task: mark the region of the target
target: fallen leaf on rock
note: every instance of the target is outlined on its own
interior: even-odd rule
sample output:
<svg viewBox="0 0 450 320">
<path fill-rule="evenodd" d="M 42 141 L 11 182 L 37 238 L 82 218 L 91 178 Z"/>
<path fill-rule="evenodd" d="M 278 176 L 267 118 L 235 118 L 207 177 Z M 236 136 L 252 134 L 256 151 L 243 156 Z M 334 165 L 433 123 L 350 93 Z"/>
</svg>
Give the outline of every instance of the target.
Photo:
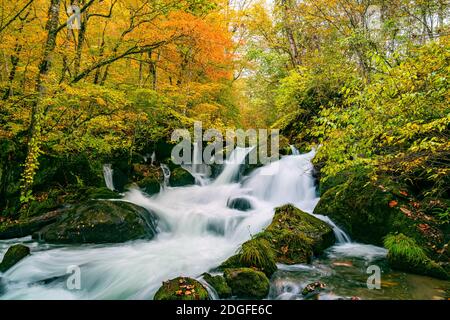
<svg viewBox="0 0 450 320">
<path fill-rule="evenodd" d="M 389 201 L 389 207 L 393 208 L 394 207 L 398 205 L 398 202 L 396 200 L 393 200 Z"/>
</svg>

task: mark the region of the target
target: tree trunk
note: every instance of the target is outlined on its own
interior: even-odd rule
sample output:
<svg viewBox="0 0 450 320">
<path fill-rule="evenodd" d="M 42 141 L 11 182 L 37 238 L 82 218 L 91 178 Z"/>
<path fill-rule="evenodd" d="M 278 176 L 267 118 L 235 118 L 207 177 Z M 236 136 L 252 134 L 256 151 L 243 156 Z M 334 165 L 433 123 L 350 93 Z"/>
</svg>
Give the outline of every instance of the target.
<svg viewBox="0 0 450 320">
<path fill-rule="evenodd" d="M 24 203 L 28 202 L 34 177 L 38 166 L 38 158 L 40 150 L 40 142 L 41 126 L 40 121 L 41 115 L 40 104 L 40 100 L 45 93 L 46 89 L 43 79 L 49 72 L 51 65 L 51 56 L 55 48 L 58 31 L 60 8 L 61 0 L 51 0 L 48 16 L 47 28 L 48 32 L 38 72 L 35 83 L 35 89 L 39 94 L 39 95 L 32 104 L 31 119 L 29 131 L 28 150 L 23 173 L 23 180 L 21 188 L 22 202 Z"/>
</svg>

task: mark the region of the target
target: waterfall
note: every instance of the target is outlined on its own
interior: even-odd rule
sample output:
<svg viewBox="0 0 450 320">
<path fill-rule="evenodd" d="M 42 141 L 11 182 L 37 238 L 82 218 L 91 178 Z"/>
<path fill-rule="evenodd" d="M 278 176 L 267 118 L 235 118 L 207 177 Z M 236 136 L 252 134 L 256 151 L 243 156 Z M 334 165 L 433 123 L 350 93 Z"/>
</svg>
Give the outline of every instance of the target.
<svg viewBox="0 0 450 320">
<path fill-rule="evenodd" d="M 228 159 L 224 161 L 225 166 L 224 169 L 214 182 L 214 184 L 225 184 L 229 183 L 234 182 L 235 178 L 237 178 L 241 165 L 244 164 L 246 156 L 252 151 L 254 147 L 243 148 L 237 147 L 233 151 Z"/>
<path fill-rule="evenodd" d="M 158 218 L 159 234 L 152 240 L 133 241 L 122 244 L 70 246 L 65 247 L 49 245 L 33 244 L 32 254 L 2 275 L 7 284 L 5 293 L 0 298 L 9 299 L 151 299 L 163 281 L 180 276 L 198 277 L 204 272 L 215 268 L 229 257 L 235 254 L 240 245 L 271 224 L 275 208 L 288 202 L 311 214 L 318 201 L 313 178 L 311 161 L 315 154 L 314 150 L 306 154 L 295 156 L 286 156 L 277 161 L 255 170 L 243 180 L 237 181 L 240 168 L 252 148 L 236 148 L 225 163 L 224 170 L 213 183 L 175 188 L 163 188 L 159 194 L 149 196 L 137 189 L 130 190 L 122 200 L 136 204 L 153 212 Z M 82 290 L 71 291 L 66 289 L 65 280 L 46 283 L 48 279 L 66 277 L 66 270 L 69 265 L 79 265 L 82 273 Z M 244 212 L 227 207 L 228 199 L 247 198 L 252 208 Z M 344 233 L 325 217 L 317 216 L 333 226 L 338 242 L 344 242 L 348 240 Z M 112 165 L 104 165 L 105 181 L 112 189 Z M 171 173 L 165 165 L 161 165 L 166 182 Z M 0 254 L 5 252 L 0 241 Z"/>
<path fill-rule="evenodd" d="M 151 160 L 150 164 L 153 165 L 156 159 L 156 155 L 154 150 L 150 157 L 150 162 Z"/>
<path fill-rule="evenodd" d="M 103 167 L 103 173 L 106 186 L 106 187 L 112 191 L 114 191 L 115 190 L 113 180 L 113 172 L 112 165 L 110 164 L 104 164 Z"/>
<path fill-rule="evenodd" d="M 293 145 L 290 145 L 291 151 L 292 151 L 292 155 L 300 155 L 300 153 L 298 149 Z"/>
<path fill-rule="evenodd" d="M 211 174 L 211 169 L 208 165 L 203 162 L 202 148 L 200 143 L 193 143 L 193 162 L 191 167 L 187 166 L 186 168 L 194 177 L 196 181 L 196 184 L 203 186 L 209 183 L 209 177 Z"/>
<path fill-rule="evenodd" d="M 164 187 L 170 186 L 169 185 L 169 181 L 171 173 L 170 169 L 169 168 L 166 164 L 161 164 L 160 166 L 163 173 L 164 179 Z"/>
</svg>

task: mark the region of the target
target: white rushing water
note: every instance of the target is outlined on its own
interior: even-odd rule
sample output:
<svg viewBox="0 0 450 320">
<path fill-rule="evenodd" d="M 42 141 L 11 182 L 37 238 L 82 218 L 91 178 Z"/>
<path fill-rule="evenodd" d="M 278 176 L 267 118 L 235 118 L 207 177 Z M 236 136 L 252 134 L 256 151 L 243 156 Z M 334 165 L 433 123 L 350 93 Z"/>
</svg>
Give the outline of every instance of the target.
<svg viewBox="0 0 450 320">
<path fill-rule="evenodd" d="M 103 167 L 103 173 L 106 187 L 111 190 L 114 191 L 113 174 L 112 164 L 104 164 Z"/>
<path fill-rule="evenodd" d="M 169 185 L 169 181 L 171 173 L 170 168 L 165 164 L 161 164 L 160 166 L 163 173 L 164 179 L 164 187 L 167 187 Z"/>
<path fill-rule="evenodd" d="M 157 195 L 149 196 L 136 189 L 126 193 L 123 200 L 134 203 L 154 212 L 159 218 L 159 233 L 154 239 L 137 241 L 114 245 L 52 246 L 32 243 L 32 255 L 23 260 L 3 274 L 6 290 L 1 299 L 151 299 L 163 281 L 179 276 L 199 277 L 202 273 L 216 267 L 227 258 L 234 254 L 241 244 L 259 232 L 271 222 L 275 208 L 283 204 L 290 203 L 311 214 L 318 201 L 313 178 L 311 161 L 315 154 L 314 150 L 306 154 L 286 156 L 277 161 L 255 170 L 247 177 L 236 183 L 240 168 L 250 149 L 237 148 L 225 165 L 223 171 L 215 181 L 198 185 L 176 188 L 166 187 Z M 67 290 L 65 280 L 42 283 L 43 280 L 65 276 L 68 266 L 79 265 L 81 272 L 81 290 Z M 245 212 L 227 208 L 228 199 L 243 197 L 250 201 L 252 208 Z M 339 242 L 348 242 L 348 237 L 333 224 Z M 105 173 L 105 179 L 111 177 L 107 185 L 112 182 L 112 172 L 109 168 Z M 7 246 L 0 246 L 0 257 L 5 251 Z M 163 167 L 167 180 L 170 173 Z M 325 221 L 326 217 L 318 217 Z"/>
</svg>

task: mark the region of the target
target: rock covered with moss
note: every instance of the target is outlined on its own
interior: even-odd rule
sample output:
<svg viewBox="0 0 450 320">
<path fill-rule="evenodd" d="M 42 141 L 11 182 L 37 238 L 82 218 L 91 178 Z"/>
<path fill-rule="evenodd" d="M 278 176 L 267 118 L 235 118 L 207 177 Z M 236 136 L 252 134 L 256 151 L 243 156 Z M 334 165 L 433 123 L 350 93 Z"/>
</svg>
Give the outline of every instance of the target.
<svg viewBox="0 0 450 320">
<path fill-rule="evenodd" d="M 21 244 L 10 246 L 4 256 L 2 261 L 0 264 L 0 272 L 5 272 L 16 264 L 30 254 L 30 250 L 28 247 Z"/>
<path fill-rule="evenodd" d="M 300 210 L 292 205 L 288 204 L 278 208 L 276 208 L 274 217 L 271 224 L 258 236 L 269 241 L 274 249 L 276 256 L 276 261 L 287 264 L 307 263 L 311 261 L 312 256 L 321 253 L 327 248 L 334 244 L 335 238 L 333 230 L 331 226 L 317 218 Z"/>
<path fill-rule="evenodd" d="M 249 268 L 236 268 L 234 269 L 225 269 L 224 277 L 228 285 L 232 291 L 232 295 L 239 298 L 250 299 L 263 299 L 268 295 L 270 286 L 269 280 L 266 275 L 262 272 Z"/>
<path fill-rule="evenodd" d="M 218 275 L 212 276 L 212 275 L 208 273 L 204 273 L 203 275 L 203 279 L 213 288 L 221 299 L 228 298 L 232 295 L 231 288 L 230 288 L 225 280 L 224 276 Z"/>
<path fill-rule="evenodd" d="M 33 234 L 34 239 L 42 240 L 52 243 L 116 243 L 143 238 L 152 238 L 156 232 L 156 220 L 154 216 L 145 209 L 136 205 L 130 203 L 119 201 L 93 200 L 79 205 L 69 210 L 56 222 L 45 227 L 41 230 Z"/>
<path fill-rule="evenodd" d="M 170 176 L 169 181 L 170 186 L 175 187 L 180 187 L 188 185 L 192 185 L 195 184 L 195 178 L 186 170 L 180 167 L 176 167 L 178 168 L 173 169 Z"/>
<path fill-rule="evenodd" d="M 7 239 L 18 238 L 22 237 L 27 236 L 41 229 L 47 225 L 54 223 L 63 214 L 64 210 L 54 210 L 56 211 L 49 212 L 43 215 L 35 217 L 28 219 L 17 220 L 11 221 L 6 222 L 0 225 L 0 239 Z"/>
<path fill-rule="evenodd" d="M 444 268 L 434 261 L 429 258 L 421 247 L 417 245 L 414 239 L 412 239 L 400 233 L 395 235 L 389 235 L 385 238 L 384 243 L 385 246 L 388 250 L 387 260 L 391 267 L 398 270 L 414 273 L 423 274 L 442 279 L 449 279 L 450 276 Z"/>
<path fill-rule="evenodd" d="M 276 261 L 276 254 L 270 242 L 262 237 L 257 236 L 243 244 L 237 254 L 229 258 L 220 265 L 219 269 L 246 267 L 256 269 L 265 273 L 269 277 L 277 270 Z"/>
<path fill-rule="evenodd" d="M 329 188 L 325 193 L 321 195 L 321 199 L 315 208 L 313 213 L 328 216 L 338 225 L 342 228 L 350 235 L 352 239 L 365 243 L 381 245 L 383 237 L 390 231 L 393 220 L 393 210 L 388 206 L 389 202 L 393 200 L 392 194 L 373 184 L 363 175 L 354 174 L 342 184 L 337 177 L 337 185 Z"/>
<path fill-rule="evenodd" d="M 194 279 L 185 277 L 180 277 L 163 282 L 163 284 L 156 293 L 153 300 L 209 300 L 209 296 L 207 291 L 205 287 L 198 281 Z"/>
<path fill-rule="evenodd" d="M 391 264 L 398 269 L 420 274 L 430 275 L 429 267 L 436 271 L 432 265 L 446 268 L 445 264 L 449 259 L 445 252 L 450 233 L 450 224 L 440 222 L 432 212 L 442 201 L 434 200 L 418 199 L 408 187 L 381 176 L 376 179 L 370 179 L 370 173 L 360 169 L 354 169 L 330 179 L 327 183 L 325 191 L 313 213 L 329 216 L 336 224 L 342 228 L 356 241 L 377 245 L 388 244 L 384 239 L 387 235 L 401 234 L 414 241 L 414 246 L 410 242 L 400 241 L 410 247 L 415 247 L 421 250 L 432 264 L 427 263 L 418 265 L 407 263 L 409 267 L 403 264 L 397 254 L 390 254 Z"/>
</svg>

